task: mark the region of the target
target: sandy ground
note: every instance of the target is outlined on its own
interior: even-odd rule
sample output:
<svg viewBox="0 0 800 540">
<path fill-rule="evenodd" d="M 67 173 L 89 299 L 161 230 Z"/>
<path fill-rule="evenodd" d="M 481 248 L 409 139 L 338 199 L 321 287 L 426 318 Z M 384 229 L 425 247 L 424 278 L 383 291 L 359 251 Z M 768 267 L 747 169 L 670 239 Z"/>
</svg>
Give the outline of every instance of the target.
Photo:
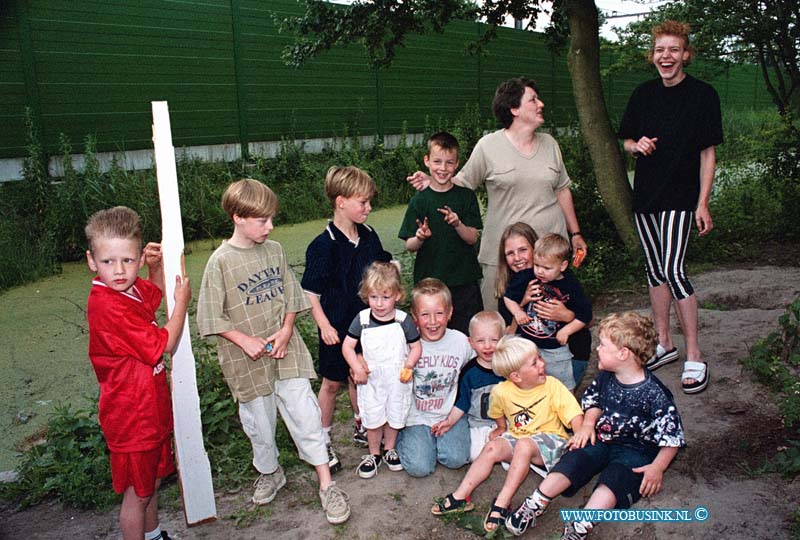
<svg viewBox="0 0 800 540">
<path fill-rule="evenodd" d="M 791 483 L 776 475 L 747 476 L 747 468 L 760 466 L 768 456 L 775 455 L 786 434 L 772 397 L 742 369 L 738 360 L 746 355 L 748 346 L 773 330 L 786 305 L 800 293 L 800 269 L 789 267 L 761 267 L 707 272 L 693 280 L 699 293 L 701 344 L 711 367 L 711 383 L 705 393 L 688 397 L 679 390 L 680 363 L 669 364 L 656 373 L 672 390 L 683 418 L 688 443 L 665 476 L 665 486 L 659 495 L 638 504 L 636 508 L 708 508 L 709 518 L 701 523 L 621 523 L 600 525 L 591 537 L 598 539 L 636 538 L 655 539 L 692 538 L 789 538 L 792 512 L 800 506 L 800 478 Z M 272 504 L 255 510 L 248 502 L 249 491 L 217 494 L 218 521 L 187 529 L 180 509 L 162 509 L 162 524 L 174 539 L 254 539 L 357 538 L 365 540 L 388 538 L 458 540 L 476 535 L 462 525 L 470 523 L 479 528 L 482 516 L 502 482 L 504 472 L 498 467 L 492 477 L 472 495 L 478 509 L 467 520 L 445 520 L 432 516 L 429 510 L 433 499 L 453 491 L 466 470 L 451 471 L 439 467 L 433 476 L 415 480 L 402 473 L 391 473 L 384 469 L 373 480 L 360 480 L 354 472 L 362 451 L 348 443 L 350 425 L 334 428 L 344 468 L 334 479 L 349 493 L 353 516 L 344 526 L 328 526 L 318 501 L 312 472 L 294 474 Z M 104 540 L 117 538 L 117 509 L 103 514 L 66 509 L 58 504 L 46 504 L 21 512 L 0 508 L 0 538 L 25 538 L 29 540 L 72 538 Z M 587 488 L 573 499 L 559 498 L 531 532 L 526 533 L 527 538 L 559 538 L 561 523 L 557 508 L 575 508 L 584 504 L 589 492 Z M 639 293 L 598 299 L 598 315 L 624 309 L 648 310 L 647 298 Z M 515 499 L 518 504 L 541 480 L 530 475 Z M 684 348 L 675 326 L 679 351 Z"/>
</svg>

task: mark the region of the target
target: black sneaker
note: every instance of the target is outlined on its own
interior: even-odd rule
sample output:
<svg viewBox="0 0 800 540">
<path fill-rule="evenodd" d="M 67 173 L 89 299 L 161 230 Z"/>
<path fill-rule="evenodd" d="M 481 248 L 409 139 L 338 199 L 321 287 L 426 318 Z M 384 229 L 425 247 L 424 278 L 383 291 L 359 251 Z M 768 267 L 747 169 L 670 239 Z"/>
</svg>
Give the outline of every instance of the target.
<svg viewBox="0 0 800 540">
<path fill-rule="evenodd" d="M 363 426 L 360 421 L 355 422 L 353 437 L 353 442 L 358 446 L 364 448 L 368 447 L 367 430 Z"/>
<path fill-rule="evenodd" d="M 679 356 L 677 349 L 673 347 L 671 350 L 667 351 L 659 344 L 656 349 L 656 354 L 647 361 L 646 366 L 651 372 L 665 365 L 673 362 L 677 360 Z"/>
<path fill-rule="evenodd" d="M 338 457 L 333 449 L 331 444 L 327 444 L 328 462 L 330 473 L 334 474 L 340 470 L 341 470 L 341 463 Z"/>
<path fill-rule="evenodd" d="M 541 514 L 543 510 L 539 509 L 538 506 L 531 505 L 529 498 L 526 498 L 522 505 L 514 512 L 506 517 L 505 525 L 509 532 L 516 536 L 520 536 L 530 527 L 535 527 L 536 517 Z"/>
<path fill-rule="evenodd" d="M 377 475 L 378 470 L 381 460 L 381 456 L 379 455 L 365 454 L 362 459 L 357 469 L 357 473 L 360 478 L 367 479 L 371 478 Z"/>
<path fill-rule="evenodd" d="M 403 470 L 403 466 L 401 462 L 398 454 L 395 449 L 388 449 L 383 454 L 383 461 L 386 465 L 389 470 L 395 472 Z"/>
<path fill-rule="evenodd" d="M 172 540 L 170 536 L 165 532 L 167 531 L 162 530 L 161 533 L 160 539 L 163 540 Z"/>
</svg>

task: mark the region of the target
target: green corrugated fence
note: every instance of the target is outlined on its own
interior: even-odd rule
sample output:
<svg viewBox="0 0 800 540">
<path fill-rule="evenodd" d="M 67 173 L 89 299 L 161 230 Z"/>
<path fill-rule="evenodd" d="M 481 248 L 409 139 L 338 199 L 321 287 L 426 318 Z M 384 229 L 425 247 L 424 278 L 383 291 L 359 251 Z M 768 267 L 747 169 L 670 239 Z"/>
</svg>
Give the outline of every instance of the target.
<svg viewBox="0 0 800 540">
<path fill-rule="evenodd" d="M 9 0 L 0 4 L 0 159 L 25 156 L 25 107 L 33 110 L 47 153 L 57 153 L 59 133 L 65 133 L 76 146 L 89 134 L 95 135 L 100 152 L 151 148 L 150 100 L 168 100 L 175 146 L 190 146 L 279 140 L 283 137 L 302 138 L 328 137 L 344 133 L 382 134 L 423 131 L 427 118 L 452 118 L 464 112 L 466 105 L 476 105 L 487 118 L 494 89 L 500 81 L 522 74 L 538 79 L 549 124 L 564 125 L 575 119 L 575 109 L 565 57 L 549 53 L 540 34 L 504 28 L 482 56 L 466 55 L 465 45 L 477 38 L 481 29 L 477 23 L 453 23 L 443 35 L 411 36 L 389 69 L 371 69 L 361 46 L 338 48 L 297 69 L 284 66 L 279 54 L 292 37 L 279 33 L 273 18 L 300 12 L 298 2 L 287 0 Z M 726 107 L 760 108 L 772 106 L 755 66 L 739 66 L 713 81 Z M 610 77 L 604 82 L 607 102 L 613 118 L 618 118 L 633 87 L 653 74 L 643 71 Z"/>
</svg>

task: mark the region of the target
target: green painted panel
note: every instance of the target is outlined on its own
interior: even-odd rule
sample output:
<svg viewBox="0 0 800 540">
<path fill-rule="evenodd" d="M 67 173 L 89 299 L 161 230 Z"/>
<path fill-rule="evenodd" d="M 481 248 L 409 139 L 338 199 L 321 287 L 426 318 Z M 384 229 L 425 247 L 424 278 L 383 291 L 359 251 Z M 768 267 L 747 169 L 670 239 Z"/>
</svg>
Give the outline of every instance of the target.
<svg viewBox="0 0 800 540">
<path fill-rule="evenodd" d="M 32 94 L 38 98 L 44 143 L 49 151 L 55 151 L 60 131 L 66 133 L 75 144 L 91 133 L 97 137 L 99 150 L 150 148 L 150 100 L 169 100 L 176 145 L 235 143 L 244 135 L 251 141 L 278 140 L 283 137 L 325 137 L 344 133 L 375 134 L 380 128 L 386 133 L 424 130 L 431 120 L 454 118 L 476 103 L 483 116 L 491 118 L 490 107 L 496 85 L 510 77 L 524 75 L 538 80 L 548 125 L 562 125 L 574 120 L 576 113 L 566 58 L 547 51 L 542 35 L 502 27 L 481 56 L 468 55 L 465 47 L 481 33 L 482 26 L 467 22 L 452 23 L 444 33 L 408 37 L 391 67 L 377 73 L 368 63 L 363 49 L 357 45 L 336 48 L 299 69 L 287 67 L 281 59 L 282 49 L 292 41 L 291 36 L 279 33 L 274 18 L 300 13 L 302 6 L 295 0 L 113 0 L 25 0 L 27 7 L 27 33 L 33 46 L 23 55 L 20 20 L 14 8 L 0 12 L 0 114 L 4 127 L 0 134 L 0 157 L 24 156 L 24 110 Z M 754 66 L 735 66 L 715 82 L 725 106 L 746 108 L 771 107 L 770 98 Z M 605 97 L 612 119 L 618 120 L 633 88 L 654 73 L 643 71 L 615 75 L 605 80 Z M 233 37 L 234 17 L 238 17 L 239 38 Z"/>
</svg>

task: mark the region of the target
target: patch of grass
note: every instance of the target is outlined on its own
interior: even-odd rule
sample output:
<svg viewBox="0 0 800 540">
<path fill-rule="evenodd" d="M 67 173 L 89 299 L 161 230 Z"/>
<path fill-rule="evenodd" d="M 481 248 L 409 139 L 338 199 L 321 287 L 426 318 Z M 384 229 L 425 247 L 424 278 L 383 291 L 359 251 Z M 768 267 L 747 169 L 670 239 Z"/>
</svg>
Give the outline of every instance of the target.
<svg viewBox="0 0 800 540">
<path fill-rule="evenodd" d="M 782 475 L 788 479 L 793 479 L 800 474 L 800 430 L 797 431 L 798 439 L 787 441 L 788 446 L 780 450 L 771 462 L 771 470 Z"/>
<path fill-rule="evenodd" d="M 702 309 L 718 311 L 729 311 L 733 309 L 733 307 L 727 304 L 719 302 L 709 301 L 701 302 L 700 306 Z"/>
<path fill-rule="evenodd" d="M 743 365 L 755 374 L 758 380 L 779 395 L 779 402 L 785 426 L 792 426 L 800 422 L 800 342 L 800 297 L 787 306 L 786 312 L 779 318 L 779 329 L 756 343 L 750 350 L 749 356 L 742 361 Z"/>
<path fill-rule="evenodd" d="M 761 465 L 754 467 L 746 462 L 741 462 L 737 464 L 737 467 L 742 474 L 748 478 L 754 479 L 762 476 L 768 473 L 772 472 L 770 467 L 768 463 L 766 462 Z"/>
<path fill-rule="evenodd" d="M 250 503 L 242 507 L 225 516 L 224 519 L 231 520 L 236 528 L 241 529 L 247 528 L 259 521 L 266 521 L 270 519 L 273 507 L 269 505 L 260 506 Z"/>
<path fill-rule="evenodd" d="M 55 495 L 63 502 L 77 508 L 90 508 L 107 509 L 121 499 L 111 488 L 111 480 L 108 449 L 96 418 L 96 396 L 87 408 L 75 410 L 68 406 L 57 408 L 48 425 L 45 441 L 25 452 L 17 472 L 19 476 L 18 482 L 0 485 L 0 495 L 3 499 L 17 501 L 22 508 L 38 504 L 48 496 Z"/>
<path fill-rule="evenodd" d="M 800 297 L 787 306 L 786 312 L 778 319 L 779 329 L 756 343 L 750 350 L 750 355 L 742 361 L 743 365 L 755 374 L 756 378 L 778 396 L 778 400 L 784 426 L 791 427 L 800 424 Z M 800 430 L 797 431 L 798 439 L 786 440 L 786 447 L 767 462 L 764 467 L 764 471 L 777 472 L 793 480 L 800 474 Z"/>
<path fill-rule="evenodd" d="M 791 517 L 792 521 L 790 528 L 791 533 L 794 540 L 800 540 L 800 508 L 796 508 Z"/>
<path fill-rule="evenodd" d="M 181 511 L 183 508 L 183 501 L 180 487 L 176 479 L 170 481 L 166 486 L 162 484 L 158 493 L 158 503 L 159 509 L 167 509 L 175 511 Z"/>
</svg>

